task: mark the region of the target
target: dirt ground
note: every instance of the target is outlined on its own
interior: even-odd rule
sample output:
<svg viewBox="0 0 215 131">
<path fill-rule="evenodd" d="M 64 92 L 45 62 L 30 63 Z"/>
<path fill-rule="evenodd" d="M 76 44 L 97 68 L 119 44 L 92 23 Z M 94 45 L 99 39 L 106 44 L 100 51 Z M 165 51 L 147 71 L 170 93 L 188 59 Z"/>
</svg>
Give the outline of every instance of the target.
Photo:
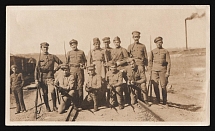
<svg viewBox="0 0 215 131">
<path fill-rule="evenodd" d="M 166 122 L 205 122 L 207 118 L 206 117 L 206 109 L 209 107 L 206 107 L 206 102 L 208 102 L 208 95 L 207 91 L 209 87 L 206 87 L 206 70 L 206 55 L 197 55 L 187 56 L 185 55 L 180 57 L 178 55 L 177 57 L 171 56 L 172 65 L 171 72 L 171 76 L 169 77 L 168 92 L 168 100 L 169 108 L 165 108 L 157 105 L 153 102 L 151 107 L 148 107 L 161 117 Z M 93 113 L 88 110 L 79 111 L 77 116 L 76 121 L 151 121 L 145 119 L 144 114 L 144 110 L 137 107 L 135 108 L 136 112 L 128 105 L 124 110 L 118 110 L 118 113 L 113 109 L 100 107 L 100 111 Z M 10 121 L 34 121 L 34 110 L 35 90 L 26 91 L 24 93 L 24 99 L 28 112 L 14 115 L 16 108 L 13 96 L 10 95 L 11 100 L 10 105 Z M 41 110 L 40 117 L 37 121 L 65 121 L 66 113 L 60 115 L 56 112 L 52 112 L 48 113 L 44 112 L 45 106 L 43 105 Z M 154 91 L 152 92 L 153 99 L 155 99 Z M 52 103 L 50 100 L 50 107 L 52 107 Z M 148 73 L 146 72 L 148 79 Z M 49 99 L 51 98 L 49 95 Z"/>
</svg>

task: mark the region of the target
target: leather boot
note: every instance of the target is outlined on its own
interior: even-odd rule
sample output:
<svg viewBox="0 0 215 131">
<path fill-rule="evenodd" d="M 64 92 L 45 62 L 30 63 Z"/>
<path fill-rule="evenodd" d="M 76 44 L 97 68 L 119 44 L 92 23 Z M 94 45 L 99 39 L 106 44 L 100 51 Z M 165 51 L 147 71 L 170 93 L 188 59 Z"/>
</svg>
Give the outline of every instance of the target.
<svg viewBox="0 0 215 131">
<path fill-rule="evenodd" d="M 47 94 L 43 96 L 45 105 L 46 105 L 46 110 L 47 112 L 51 112 L 48 101 L 48 95 Z"/>
<path fill-rule="evenodd" d="M 51 93 L 52 100 L 53 104 L 53 111 L 57 111 L 58 110 L 56 106 L 56 94 L 55 93 Z"/>
</svg>

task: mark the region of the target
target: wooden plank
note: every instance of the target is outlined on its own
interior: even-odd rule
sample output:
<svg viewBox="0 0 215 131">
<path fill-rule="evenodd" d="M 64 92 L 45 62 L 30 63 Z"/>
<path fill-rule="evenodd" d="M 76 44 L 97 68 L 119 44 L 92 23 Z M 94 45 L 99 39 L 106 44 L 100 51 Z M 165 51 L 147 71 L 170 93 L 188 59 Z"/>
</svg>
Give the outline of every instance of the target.
<svg viewBox="0 0 215 131">
<path fill-rule="evenodd" d="M 64 121 L 69 121 L 70 117 L 70 115 L 72 111 L 74 108 L 74 106 L 70 106 L 68 110 L 67 111 L 66 120 Z"/>
</svg>

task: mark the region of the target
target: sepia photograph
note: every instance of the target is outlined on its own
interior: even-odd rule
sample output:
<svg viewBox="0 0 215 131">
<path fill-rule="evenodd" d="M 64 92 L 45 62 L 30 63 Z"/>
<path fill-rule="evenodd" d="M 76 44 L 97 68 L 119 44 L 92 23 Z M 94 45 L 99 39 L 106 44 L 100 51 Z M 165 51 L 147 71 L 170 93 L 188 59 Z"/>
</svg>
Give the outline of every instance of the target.
<svg viewBox="0 0 215 131">
<path fill-rule="evenodd" d="M 102 126 L 210 126 L 210 5 L 90 5 L 78 5 L 42 6 L 6 6 L 6 80 L 5 91 L 6 89 L 5 122 L 5 126 L 40 125 L 49 125 L 53 126 L 60 125 L 83 126 L 87 125 Z"/>
</svg>

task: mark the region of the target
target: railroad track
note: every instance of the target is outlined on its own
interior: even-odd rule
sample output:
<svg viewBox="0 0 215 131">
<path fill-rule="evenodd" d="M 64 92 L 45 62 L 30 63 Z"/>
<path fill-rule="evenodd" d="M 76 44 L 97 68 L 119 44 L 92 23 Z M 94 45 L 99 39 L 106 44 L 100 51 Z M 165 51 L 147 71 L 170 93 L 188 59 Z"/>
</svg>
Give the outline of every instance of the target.
<svg viewBox="0 0 215 131">
<path fill-rule="evenodd" d="M 151 110 L 150 107 L 148 107 L 145 103 L 138 99 L 138 101 L 137 99 L 138 103 L 142 108 L 146 109 L 146 116 L 144 117 L 150 117 L 145 119 L 155 119 L 152 121 L 164 121 L 162 118 Z"/>
</svg>

